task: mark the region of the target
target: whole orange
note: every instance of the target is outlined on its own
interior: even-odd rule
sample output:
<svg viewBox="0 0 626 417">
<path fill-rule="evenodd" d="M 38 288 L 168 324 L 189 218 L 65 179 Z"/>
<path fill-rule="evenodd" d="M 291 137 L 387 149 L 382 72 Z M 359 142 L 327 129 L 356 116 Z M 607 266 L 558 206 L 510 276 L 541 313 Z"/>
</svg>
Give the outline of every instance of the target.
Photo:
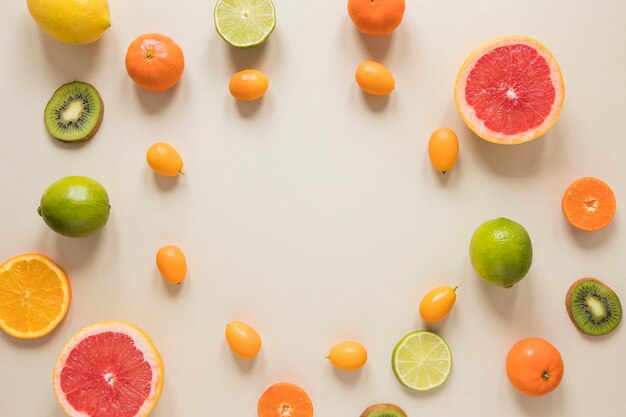
<svg viewBox="0 0 626 417">
<path fill-rule="evenodd" d="M 552 344 L 541 338 L 528 338 L 519 341 L 510 349 L 506 361 L 506 366 L 507 374 L 512 384 L 521 392 L 529 396 L 536 397 L 545 395 L 557 388 L 561 381 L 564 370 L 564 366 L 560 353 Z"/>
<path fill-rule="evenodd" d="M 170 38 L 164 35 L 156 33 L 150 33 L 139 36 L 130 45 L 127 52 L 125 62 L 128 73 L 132 80 L 141 87 L 147 90 L 160 92 L 168 89 L 177 84 L 183 72 L 185 66 L 183 52 L 177 43 Z"/>
<path fill-rule="evenodd" d="M 405 10 L 405 0 L 348 0 L 348 12 L 353 22 L 359 31 L 365 34 L 373 36 L 383 36 L 389 34 L 399 26 L 402 21 Z"/>
</svg>

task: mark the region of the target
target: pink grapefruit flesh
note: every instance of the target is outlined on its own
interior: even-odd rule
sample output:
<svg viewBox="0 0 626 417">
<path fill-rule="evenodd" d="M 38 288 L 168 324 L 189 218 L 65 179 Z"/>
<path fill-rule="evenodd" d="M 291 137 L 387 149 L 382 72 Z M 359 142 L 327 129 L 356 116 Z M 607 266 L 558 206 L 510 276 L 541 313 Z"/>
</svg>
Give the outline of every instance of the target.
<svg viewBox="0 0 626 417">
<path fill-rule="evenodd" d="M 60 404 L 71 417 L 134 417 L 147 416 L 158 399 L 161 391 L 163 378 L 163 368 L 161 358 L 148 337 L 140 330 L 128 324 L 116 322 L 109 322 L 93 325 L 83 330 L 70 340 L 58 358 L 54 373 L 54 389 Z"/>
<path fill-rule="evenodd" d="M 491 142 L 506 144 L 516 144 L 526 142 L 536 138 L 547 132 L 559 116 L 563 104 L 565 91 L 562 76 L 557 62 L 550 52 L 539 41 L 523 36 L 511 36 L 494 40 L 482 46 L 472 53 L 460 69 L 455 88 L 455 99 L 459 112 L 470 129 L 480 137 Z"/>
</svg>

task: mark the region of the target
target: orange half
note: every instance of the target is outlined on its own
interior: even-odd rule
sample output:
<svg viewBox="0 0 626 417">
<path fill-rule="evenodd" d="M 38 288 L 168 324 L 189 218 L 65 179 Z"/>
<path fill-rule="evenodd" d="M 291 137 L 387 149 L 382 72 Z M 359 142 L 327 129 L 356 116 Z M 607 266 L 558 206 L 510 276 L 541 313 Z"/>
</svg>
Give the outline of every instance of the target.
<svg viewBox="0 0 626 417">
<path fill-rule="evenodd" d="M 268 388 L 261 396 L 258 403 L 258 417 L 313 417 L 313 405 L 307 393 L 301 388 L 293 384 L 284 382 L 279 382 Z"/>
<path fill-rule="evenodd" d="M 66 316 L 71 300 L 71 291 L 68 279 L 64 271 L 49 258 L 40 254 L 25 254 L 9 259 L 0 266 L 0 327 L 11 336 L 24 339 L 38 338 L 51 332 Z"/>
<path fill-rule="evenodd" d="M 567 221 L 574 227 L 586 231 L 593 231 L 598 230 L 608 225 L 611 221 L 616 210 L 616 200 L 612 189 L 605 183 L 597 178 L 589 177 L 585 177 L 577 180 L 570 185 L 565 192 L 562 201 L 562 209 Z"/>
</svg>

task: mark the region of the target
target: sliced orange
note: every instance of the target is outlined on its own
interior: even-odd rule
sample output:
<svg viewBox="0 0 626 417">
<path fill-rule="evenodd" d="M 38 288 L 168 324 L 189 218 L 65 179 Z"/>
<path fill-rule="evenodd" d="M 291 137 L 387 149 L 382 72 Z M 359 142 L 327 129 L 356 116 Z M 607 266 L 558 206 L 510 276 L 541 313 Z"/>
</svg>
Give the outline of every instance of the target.
<svg viewBox="0 0 626 417">
<path fill-rule="evenodd" d="M 313 405 L 307 393 L 301 388 L 291 383 L 279 382 L 269 387 L 261 396 L 258 403 L 258 417 L 313 417 Z"/>
<path fill-rule="evenodd" d="M 29 339 L 43 336 L 51 332 L 66 316 L 71 300 L 71 291 L 68 279 L 64 271 L 49 258 L 40 254 L 24 254 L 7 260 L 0 267 L 0 327 L 11 336 L 24 339 Z"/>
<path fill-rule="evenodd" d="M 616 208 L 616 200 L 612 189 L 605 183 L 597 178 L 589 177 L 585 177 L 577 180 L 570 185 L 565 192 L 562 201 L 562 210 L 567 220 L 573 227 L 587 231 L 594 231 L 602 228 L 608 225 L 611 221 L 614 215 Z"/>
</svg>

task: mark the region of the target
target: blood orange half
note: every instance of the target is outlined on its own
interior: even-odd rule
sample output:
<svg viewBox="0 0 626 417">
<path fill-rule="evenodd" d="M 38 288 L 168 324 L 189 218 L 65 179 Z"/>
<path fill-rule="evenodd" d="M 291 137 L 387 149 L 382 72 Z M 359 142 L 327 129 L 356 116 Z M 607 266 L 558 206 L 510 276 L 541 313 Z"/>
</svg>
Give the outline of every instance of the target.
<svg viewBox="0 0 626 417">
<path fill-rule="evenodd" d="M 492 40 L 477 49 L 469 56 L 460 69 L 455 86 L 455 101 L 460 114 L 469 128 L 481 138 L 491 142 L 502 144 L 518 144 L 532 140 L 546 133 L 556 121 L 561 111 L 565 95 L 564 81 L 557 61 L 547 48 L 539 42 L 526 36 L 510 36 Z"/>
<path fill-rule="evenodd" d="M 54 391 L 61 406 L 70 417 L 144 417 L 148 415 L 158 400 L 163 387 L 163 365 L 160 355 L 152 342 L 144 332 L 130 324 L 110 321 L 95 324 L 82 330 L 71 339 L 63 349 L 58 358 L 54 369 L 53 380 Z"/>
</svg>

